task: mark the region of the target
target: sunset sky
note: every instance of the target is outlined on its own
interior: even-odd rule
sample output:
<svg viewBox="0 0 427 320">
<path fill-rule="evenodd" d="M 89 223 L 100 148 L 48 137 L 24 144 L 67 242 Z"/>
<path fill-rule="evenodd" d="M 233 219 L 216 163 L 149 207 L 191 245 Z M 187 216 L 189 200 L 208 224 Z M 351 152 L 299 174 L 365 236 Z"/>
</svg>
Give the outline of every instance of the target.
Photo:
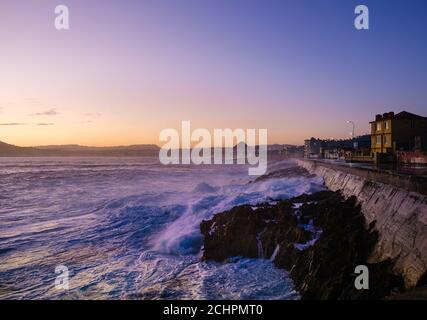
<svg viewBox="0 0 427 320">
<path fill-rule="evenodd" d="M 345 120 L 354 120 L 357 134 L 367 133 L 376 113 L 405 110 L 427 116 L 427 0 L 354 1 L 350 0 L 277 0 L 134 0 L 83 0 L 39 1 L 1 0 L 0 5 L 0 141 L 24 146 L 53 144 L 120 145 L 143 143 L 158 143 L 159 132 L 165 128 L 179 128 L 182 120 L 190 120 L 193 128 L 268 128 L 269 143 L 302 143 L 306 137 L 338 138 L 348 137 L 351 129 Z M 54 28 L 54 7 L 59 4 L 69 5 L 71 30 L 59 31 Z M 370 30 L 358 31 L 354 28 L 354 7 L 362 3 L 368 5 L 370 12 Z"/>
</svg>

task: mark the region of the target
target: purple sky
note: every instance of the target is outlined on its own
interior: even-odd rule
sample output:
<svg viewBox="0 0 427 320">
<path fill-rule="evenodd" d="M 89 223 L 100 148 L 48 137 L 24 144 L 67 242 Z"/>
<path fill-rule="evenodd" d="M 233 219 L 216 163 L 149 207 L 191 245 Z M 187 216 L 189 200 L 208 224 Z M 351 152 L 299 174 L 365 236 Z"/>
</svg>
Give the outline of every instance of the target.
<svg viewBox="0 0 427 320">
<path fill-rule="evenodd" d="M 142 143 L 157 143 L 160 131 L 168 127 L 179 128 L 182 120 L 190 120 L 193 128 L 268 128 L 269 143 L 302 143 L 305 137 L 348 137 L 351 128 L 345 120 L 353 120 L 356 124 L 356 134 L 368 133 L 370 121 L 376 113 L 405 110 L 427 116 L 427 1 L 416 0 L 363 1 L 370 9 L 370 31 L 357 31 L 354 27 L 354 7 L 361 2 L 350 0 L 296 0 L 292 1 L 216 0 L 193 1 L 185 0 L 128 1 L 64 0 L 59 3 L 69 5 L 71 31 L 57 31 L 54 27 L 54 9 L 58 2 L 49 0 L 31 1 L 14 0 L 0 2 L 0 140 L 20 145 L 77 143 L 91 145 L 108 145 Z"/>
</svg>

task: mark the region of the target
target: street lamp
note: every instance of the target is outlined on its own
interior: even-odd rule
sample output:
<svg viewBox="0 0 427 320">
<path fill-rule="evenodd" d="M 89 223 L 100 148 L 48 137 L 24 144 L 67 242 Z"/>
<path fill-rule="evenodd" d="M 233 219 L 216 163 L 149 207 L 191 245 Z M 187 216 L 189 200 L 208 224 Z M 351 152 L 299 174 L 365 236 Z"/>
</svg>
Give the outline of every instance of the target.
<svg viewBox="0 0 427 320">
<path fill-rule="evenodd" d="M 354 122 L 349 120 L 348 122 L 347 120 L 347 123 L 352 124 L 352 131 L 351 136 L 352 134 L 353 147 L 354 149 L 358 149 L 358 142 L 354 141 L 354 136 L 355 126 Z"/>
<path fill-rule="evenodd" d="M 351 133 L 353 140 L 354 138 L 355 125 L 354 122 L 349 120 L 348 122 L 347 120 L 347 123 L 352 124 L 352 131 Z"/>
</svg>

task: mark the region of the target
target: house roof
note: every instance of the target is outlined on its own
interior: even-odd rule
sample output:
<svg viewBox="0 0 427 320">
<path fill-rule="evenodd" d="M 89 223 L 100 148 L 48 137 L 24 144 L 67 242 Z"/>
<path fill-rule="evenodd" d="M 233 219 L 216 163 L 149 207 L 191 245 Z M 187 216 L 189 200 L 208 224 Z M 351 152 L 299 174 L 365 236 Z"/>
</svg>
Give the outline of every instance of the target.
<svg viewBox="0 0 427 320">
<path fill-rule="evenodd" d="M 394 116 L 394 119 L 399 120 L 410 120 L 423 119 L 427 119 L 427 117 L 425 117 L 408 112 L 404 111 L 402 111 Z"/>
<path fill-rule="evenodd" d="M 396 114 L 392 116 L 392 119 L 399 120 L 427 120 L 427 117 L 425 117 L 411 113 L 406 111 L 402 111 L 402 112 Z M 377 120 L 375 120 L 370 122 L 371 124 L 377 122 Z M 381 117 L 380 121 L 385 119 Z"/>
</svg>

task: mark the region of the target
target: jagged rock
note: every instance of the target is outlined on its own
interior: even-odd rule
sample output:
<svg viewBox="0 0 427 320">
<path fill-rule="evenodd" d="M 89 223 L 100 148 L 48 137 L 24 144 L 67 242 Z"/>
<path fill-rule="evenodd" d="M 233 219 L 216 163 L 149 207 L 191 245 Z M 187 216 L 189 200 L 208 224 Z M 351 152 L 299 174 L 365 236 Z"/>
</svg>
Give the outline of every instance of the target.
<svg viewBox="0 0 427 320">
<path fill-rule="evenodd" d="M 375 228 L 378 232 L 378 240 L 369 260 L 372 263 L 380 262 L 390 258 L 395 261 L 393 272 L 403 276 L 407 290 L 416 286 L 427 271 L 427 178 L 422 176 L 402 175 L 373 169 L 350 167 L 314 161 L 297 160 L 298 164 L 314 174 L 324 179 L 325 185 L 329 189 L 333 191 L 339 190 L 346 197 L 356 196 L 367 223 L 375 222 Z"/>
<path fill-rule="evenodd" d="M 308 178 L 313 177 L 316 175 L 310 173 L 305 169 L 299 166 L 294 166 L 286 168 L 277 170 L 270 172 L 255 179 L 253 182 L 258 182 L 267 180 L 275 178 L 292 177 L 304 177 Z"/>
<path fill-rule="evenodd" d="M 378 239 L 378 233 L 373 230 L 374 222 L 368 227 L 354 196 L 346 199 L 339 192 L 323 191 L 310 195 L 304 195 L 280 202 L 275 205 L 263 204 L 255 208 L 251 206 L 240 206 L 216 215 L 210 220 L 201 222 L 201 231 L 204 236 L 204 259 L 224 262 L 230 257 L 237 256 L 271 258 L 277 267 L 287 269 L 303 299 L 353 299 L 382 298 L 403 287 L 403 279 L 392 272 L 394 261 L 388 260 L 373 264 L 368 263 L 368 259 Z M 368 266 L 370 273 L 370 290 L 356 290 L 354 286 L 354 268 L 361 264 Z"/>
</svg>

